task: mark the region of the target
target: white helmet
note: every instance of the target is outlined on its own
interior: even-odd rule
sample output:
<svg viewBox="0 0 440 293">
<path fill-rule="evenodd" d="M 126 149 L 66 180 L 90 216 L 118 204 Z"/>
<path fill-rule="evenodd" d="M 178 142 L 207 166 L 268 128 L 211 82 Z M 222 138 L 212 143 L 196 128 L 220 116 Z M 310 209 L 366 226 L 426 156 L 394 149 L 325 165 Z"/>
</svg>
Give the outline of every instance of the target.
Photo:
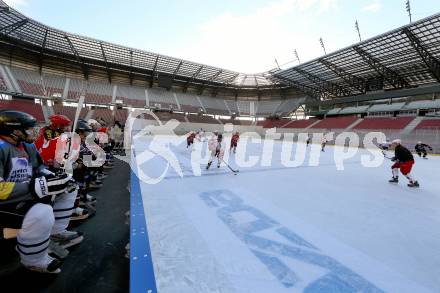
<svg viewBox="0 0 440 293">
<path fill-rule="evenodd" d="M 93 124 L 100 124 L 94 119 L 89 119 L 87 122 L 89 126 Z"/>
<path fill-rule="evenodd" d="M 418 141 L 418 144 L 422 144 L 422 141 Z"/>
<path fill-rule="evenodd" d="M 392 142 L 392 144 L 395 144 L 400 145 L 401 144 L 401 140 L 399 139 L 394 139 Z"/>
</svg>

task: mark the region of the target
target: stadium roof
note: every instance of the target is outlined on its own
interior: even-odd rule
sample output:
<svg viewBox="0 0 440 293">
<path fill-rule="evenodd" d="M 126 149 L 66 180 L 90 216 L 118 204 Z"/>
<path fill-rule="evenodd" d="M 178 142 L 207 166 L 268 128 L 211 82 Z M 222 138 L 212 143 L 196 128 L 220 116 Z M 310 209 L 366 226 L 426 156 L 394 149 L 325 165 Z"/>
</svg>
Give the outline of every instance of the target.
<svg viewBox="0 0 440 293">
<path fill-rule="evenodd" d="M 188 83 L 245 89 L 250 88 L 280 88 L 291 87 L 296 88 L 319 101 L 345 97 L 364 95 L 369 91 L 376 91 L 413 88 L 423 85 L 440 83 L 440 14 L 438 14 L 316 59 L 285 70 L 276 69 L 263 73 L 250 75 L 127 47 L 69 33 L 49 27 L 23 15 L 0 0 L 0 40 L 32 47 L 41 54 L 50 54 L 72 59 L 83 66 L 85 71 L 89 65 L 99 64 L 110 72 L 111 68 L 126 68 L 131 72 L 148 72 L 152 76 L 159 74 L 181 79 Z"/>
<path fill-rule="evenodd" d="M 273 70 L 271 73 L 274 78 L 290 84 L 320 100 L 364 95 L 369 91 L 375 91 L 413 88 L 423 85 L 440 83 L 440 13 L 411 24 L 394 30 L 324 56 L 300 65 L 284 70 Z"/>
</svg>

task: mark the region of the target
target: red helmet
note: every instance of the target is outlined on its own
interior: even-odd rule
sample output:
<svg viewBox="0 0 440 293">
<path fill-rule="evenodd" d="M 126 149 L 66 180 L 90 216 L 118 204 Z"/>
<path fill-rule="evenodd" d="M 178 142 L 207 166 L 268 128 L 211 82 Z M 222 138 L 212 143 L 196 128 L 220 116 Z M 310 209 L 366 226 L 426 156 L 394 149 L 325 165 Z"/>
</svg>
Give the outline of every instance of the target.
<svg viewBox="0 0 440 293">
<path fill-rule="evenodd" d="M 51 115 L 49 118 L 51 122 L 51 124 L 55 125 L 64 126 L 69 126 L 71 123 L 71 121 L 67 116 L 59 114 L 54 114 L 56 115 Z"/>
</svg>

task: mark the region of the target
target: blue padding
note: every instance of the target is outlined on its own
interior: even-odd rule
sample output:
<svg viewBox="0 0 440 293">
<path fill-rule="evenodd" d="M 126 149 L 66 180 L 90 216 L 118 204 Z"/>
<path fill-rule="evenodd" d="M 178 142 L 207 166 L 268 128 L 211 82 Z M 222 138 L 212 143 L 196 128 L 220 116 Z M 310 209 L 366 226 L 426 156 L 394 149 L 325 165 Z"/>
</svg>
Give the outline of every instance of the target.
<svg viewBox="0 0 440 293">
<path fill-rule="evenodd" d="M 131 170 L 131 199 L 130 222 L 130 292 L 135 293 L 139 292 L 148 293 L 156 293 L 157 291 L 150 247 L 148 233 L 144 211 L 141 191 L 140 188 L 139 180 L 135 173 Z M 132 163 L 135 163 L 135 158 Z"/>
</svg>

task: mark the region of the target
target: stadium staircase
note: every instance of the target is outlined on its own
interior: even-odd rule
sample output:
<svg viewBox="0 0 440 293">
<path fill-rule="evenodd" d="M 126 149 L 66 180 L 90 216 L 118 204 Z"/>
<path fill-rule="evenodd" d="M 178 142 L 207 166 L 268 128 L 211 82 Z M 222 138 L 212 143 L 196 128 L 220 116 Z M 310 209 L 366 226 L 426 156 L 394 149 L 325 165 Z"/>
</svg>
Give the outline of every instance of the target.
<svg viewBox="0 0 440 293">
<path fill-rule="evenodd" d="M 12 91 L 13 92 L 21 92 L 21 89 L 18 84 L 16 80 L 10 70 L 8 66 L 4 65 L 0 65 L 0 75 L 2 75 L 8 89 Z"/>
<path fill-rule="evenodd" d="M 12 84 L 11 83 L 8 77 L 5 69 L 3 65 L 0 64 L 0 77 L 4 83 L 6 88 L 6 90 L 13 90 Z"/>
<path fill-rule="evenodd" d="M 311 124 L 304 129 L 309 129 L 313 127 L 321 121 L 322 120 L 317 120 Z"/>
<path fill-rule="evenodd" d="M 424 117 L 417 117 L 409 123 L 402 131 L 401 133 L 403 134 L 407 134 L 411 133 L 414 129 L 416 129 L 419 124 L 424 120 Z"/>
<path fill-rule="evenodd" d="M 346 131 L 351 130 L 357 125 L 361 123 L 364 119 L 363 118 L 359 118 L 358 120 L 354 122 L 345 129 Z"/>
</svg>

